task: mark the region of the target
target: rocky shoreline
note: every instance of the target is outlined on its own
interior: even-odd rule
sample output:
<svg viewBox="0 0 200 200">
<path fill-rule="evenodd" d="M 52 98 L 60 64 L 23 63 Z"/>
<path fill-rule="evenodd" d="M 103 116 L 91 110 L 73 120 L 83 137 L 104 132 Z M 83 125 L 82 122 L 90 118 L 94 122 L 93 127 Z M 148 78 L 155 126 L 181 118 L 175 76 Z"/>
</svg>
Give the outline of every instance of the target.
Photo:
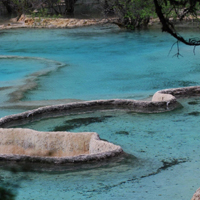
<svg viewBox="0 0 200 200">
<path fill-rule="evenodd" d="M 35 17 L 22 15 L 19 19 L 15 18 L 11 18 L 10 20 L 1 21 L 0 26 L 0 30 L 4 29 L 25 28 L 74 28 L 79 27 L 96 25 L 109 24 L 115 24 L 122 28 L 118 23 L 118 19 L 117 17 L 107 18 L 92 18 L 88 19 L 70 18 L 59 18 L 39 17 Z M 177 28 L 195 28 L 193 27 L 199 28 L 200 26 L 200 22 L 197 20 L 191 19 L 187 19 L 180 22 L 181 21 L 173 21 Z M 161 26 L 160 22 L 158 18 L 152 18 L 149 23 L 147 27 L 161 28 Z"/>
<path fill-rule="evenodd" d="M 95 25 L 111 23 L 115 23 L 117 22 L 117 18 L 113 18 L 93 19 L 87 19 L 67 18 L 44 18 L 34 17 L 22 15 L 18 21 L 17 22 L 17 18 L 13 18 L 0 25 L 0 29 L 4 29 L 23 28 L 74 28 L 78 27 Z"/>
</svg>

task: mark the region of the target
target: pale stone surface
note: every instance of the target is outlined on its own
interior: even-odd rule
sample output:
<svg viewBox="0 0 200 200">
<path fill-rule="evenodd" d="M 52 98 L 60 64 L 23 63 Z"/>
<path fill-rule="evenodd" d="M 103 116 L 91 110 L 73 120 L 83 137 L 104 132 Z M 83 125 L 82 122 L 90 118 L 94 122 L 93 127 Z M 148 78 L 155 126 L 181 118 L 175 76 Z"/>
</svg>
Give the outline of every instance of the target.
<svg viewBox="0 0 200 200">
<path fill-rule="evenodd" d="M 17 17 L 10 19 L 10 22 L 12 22 L 16 23 L 17 21 Z"/>
<path fill-rule="evenodd" d="M 114 150 L 115 150 L 116 146 L 115 146 L 111 143 L 106 142 L 101 140 L 98 140 L 98 135 L 93 134 L 91 137 L 90 143 L 89 146 L 89 153 L 92 154 L 96 154 L 106 152 L 110 152 Z"/>
<path fill-rule="evenodd" d="M 0 145 L 0 158 L 3 159 L 20 160 L 21 156 L 8 156 L 11 155 L 21 155 L 28 156 L 32 158 L 37 155 L 41 159 L 48 157 L 53 157 L 52 162 L 66 162 L 85 161 L 114 156 L 122 152 L 121 147 L 112 144 L 104 141 L 101 141 L 96 133 L 79 133 L 79 135 L 67 132 L 39 132 L 27 129 L 3 129 L 3 127 L 11 127 L 17 124 L 23 123 L 28 123 L 31 119 L 32 121 L 53 116 L 61 116 L 65 113 L 84 112 L 89 110 L 108 109 L 126 109 L 144 113 L 163 112 L 172 110 L 176 108 L 180 105 L 175 98 L 182 96 L 182 97 L 196 95 L 200 94 L 200 86 L 196 86 L 192 87 L 169 89 L 159 91 L 153 96 L 152 101 L 143 101 L 119 99 L 86 101 L 84 102 L 77 102 L 65 104 L 41 107 L 36 109 L 17 114 L 4 117 L 0 119 L 0 136 L 1 140 Z M 56 159 L 55 158 L 64 158 L 64 160 Z"/>
<path fill-rule="evenodd" d="M 91 132 L 72 133 L 70 132 L 41 132 L 29 129 L 16 128 L 6 129 L 0 128 L 0 157 L 12 156 L 14 161 L 14 156 L 18 156 L 38 157 L 47 159 L 49 157 L 56 159 L 61 158 L 73 157 L 73 159 L 78 156 L 82 155 L 86 155 L 85 160 L 87 160 L 87 155 L 104 154 L 112 152 L 118 152 L 118 153 L 122 152 L 121 147 L 105 141 L 100 140 L 97 133 Z"/>
<path fill-rule="evenodd" d="M 189 86 L 191 87 L 176 88 L 170 89 L 166 89 L 158 91 L 153 95 L 152 100 L 154 102 L 163 102 L 161 101 L 170 102 L 176 100 L 176 98 L 182 97 L 195 96 L 199 96 L 200 94 L 200 86 Z"/>
<path fill-rule="evenodd" d="M 152 100 L 152 101 L 156 102 L 163 101 L 170 101 L 176 98 L 170 94 L 165 94 L 158 92 L 157 92 L 153 95 Z"/>
<path fill-rule="evenodd" d="M 45 18 L 33 17 L 22 15 L 18 21 L 16 21 L 16 18 L 14 18 L 9 21 L 11 22 L 0 26 L 0 29 L 4 29 L 21 28 L 65 28 L 70 28 L 77 27 L 94 25 L 101 24 L 112 23 L 118 20 L 116 18 L 96 19 L 86 19 L 66 18 Z"/>
<path fill-rule="evenodd" d="M 25 22 L 23 21 L 27 18 L 26 17 L 23 13 L 18 20 L 18 22 Z"/>
<path fill-rule="evenodd" d="M 174 96 L 175 97 L 183 97 L 192 96 L 196 96 L 200 95 L 200 86 L 190 86 L 188 87 L 177 88 L 167 89 L 162 90 L 155 92 L 157 93 L 166 94 L 170 94 Z"/>
<path fill-rule="evenodd" d="M 0 146 L 0 154 L 16 154 L 21 155 L 21 154 L 33 156 L 53 156 L 57 157 L 68 156 L 73 156 L 83 154 L 88 154 L 89 150 L 89 145 L 91 137 L 93 133 L 80 133 L 58 132 L 40 132 L 29 129 L 0 129 L 0 139 L 1 137 Z"/>
<path fill-rule="evenodd" d="M 200 200 L 200 189 L 199 187 L 193 196 L 191 200 Z"/>
</svg>

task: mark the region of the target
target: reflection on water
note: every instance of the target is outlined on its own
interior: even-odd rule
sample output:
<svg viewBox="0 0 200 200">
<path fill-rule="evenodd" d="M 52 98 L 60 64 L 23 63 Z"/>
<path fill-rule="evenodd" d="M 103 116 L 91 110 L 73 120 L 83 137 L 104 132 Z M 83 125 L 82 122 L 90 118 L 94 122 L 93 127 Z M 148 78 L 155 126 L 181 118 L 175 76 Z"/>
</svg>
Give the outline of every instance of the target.
<svg viewBox="0 0 200 200">
<path fill-rule="evenodd" d="M 83 118 L 73 119 L 69 121 L 64 122 L 64 124 L 60 126 L 56 126 L 52 131 L 70 131 L 74 129 L 83 126 L 81 125 L 87 126 L 93 123 L 101 123 L 105 122 L 106 118 L 110 117 L 112 116 L 105 116 L 103 117 L 93 117 Z"/>
</svg>

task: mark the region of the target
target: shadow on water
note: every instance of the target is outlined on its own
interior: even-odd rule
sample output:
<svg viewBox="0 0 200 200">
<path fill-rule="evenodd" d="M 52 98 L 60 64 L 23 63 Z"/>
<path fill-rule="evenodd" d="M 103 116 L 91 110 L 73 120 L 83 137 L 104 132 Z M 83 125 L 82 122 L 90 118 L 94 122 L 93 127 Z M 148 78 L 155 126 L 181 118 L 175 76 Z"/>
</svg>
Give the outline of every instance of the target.
<svg viewBox="0 0 200 200">
<path fill-rule="evenodd" d="M 142 165 L 143 161 L 130 154 L 123 153 L 115 157 L 99 160 L 97 160 L 86 162 L 66 163 L 62 164 L 55 164 L 34 162 L 34 163 L 30 162 L 26 162 L 20 161 L 21 162 L 9 161 L 0 161 L 0 170 L 4 170 L 16 173 L 21 172 L 27 172 L 46 173 L 50 173 L 52 174 L 57 173 L 61 173 L 76 172 L 85 171 L 93 169 L 100 169 L 114 168 L 122 165 L 126 168 L 129 168 L 131 165 L 131 168 L 137 167 L 141 165 Z"/>
<path fill-rule="evenodd" d="M 103 116 L 101 117 L 94 117 L 82 118 L 78 118 L 65 121 L 63 125 L 59 126 L 57 126 L 52 130 L 55 131 L 69 131 L 82 126 L 86 126 L 94 123 L 101 123 L 105 121 L 107 119 L 113 117 L 111 116 Z"/>
<path fill-rule="evenodd" d="M 200 112 L 196 111 L 195 112 L 191 112 L 187 114 L 189 115 L 196 116 L 200 116 Z"/>
<path fill-rule="evenodd" d="M 200 104 L 200 100 L 195 98 L 196 99 L 192 99 L 194 100 L 188 102 L 189 105 L 196 105 Z"/>
<path fill-rule="evenodd" d="M 143 178 L 150 177 L 148 176 L 153 176 L 169 168 L 188 161 L 185 159 L 173 159 L 170 161 L 163 161 L 159 168 L 154 168 L 150 171 L 145 169 L 145 172 L 141 173 L 141 168 L 145 168 L 145 163 L 142 161 L 131 155 L 123 154 L 122 156 L 108 160 L 104 160 L 103 162 L 84 163 L 79 165 L 72 164 L 55 166 L 51 166 L 38 163 L 39 164 L 34 165 L 26 163 L 18 163 L 8 162 L 0 163 L 0 170 L 2 169 L 11 172 L 7 177 L 0 176 L 0 200 L 14 200 L 18 194 L 18 190 L 24 182 L 28 182 L 30 185 L 33 178 L 32 179 L 31 173 L 39 173 L 41 176 L 45 174 L 51 174 L 60 175 L 68 173 L 84 171 L 90 171 L 90 173 L 92 169 L 100 170 L 104 170 L 121 165 L 128 166 L 135 171 L 133 174 L 131 172 L 130 176 L 120 181 L 116 181 L 104 184 L 102 182 L 100 186 L 88 189 L 87 192 L 97 193 L 101 191 L 106 192 L 112 189 L 130 182 L 136 182 Z M 119 171 L 117 171 L 117 174 L 122 173 Z M 151 163 L 146 163 L 148 165 Z M 86 176 L 90 176 L 89 174 Z"/>
</svg>

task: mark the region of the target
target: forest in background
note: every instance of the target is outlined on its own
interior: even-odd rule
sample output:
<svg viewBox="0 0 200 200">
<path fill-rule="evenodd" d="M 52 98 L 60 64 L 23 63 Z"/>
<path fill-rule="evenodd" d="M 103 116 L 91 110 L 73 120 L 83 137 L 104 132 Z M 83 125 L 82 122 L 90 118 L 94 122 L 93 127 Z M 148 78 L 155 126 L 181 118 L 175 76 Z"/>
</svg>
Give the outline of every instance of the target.
<svg viewBox="0 0 200 200">
<path fill-rule="evenodd" d="M 190 45 L 195 47 L 200 45 L 200 40 L 191 38 L 187 39 L 183 38 L 176 30 L 175 22 L 179 21 L 183 21 L 184 19 L 199 20 L 198 16 L 200 8 L 200 0 L 95 0 L 97 5 L 96 9 L 103 14 L 104 17 L 108 17 L 112 15 L 116 16 L 118 20 L 117 24 L 122 27 L 133 30 L 137 28 L 142 28 L 147 26 L 151 18 L 155 18 L 158 17 L 161 23 L 163 31 L 168 33 L 177 39 L 177 41 L 182 42 L 187 45 Z M 62 17 L 73 17 L 76 7 L 77 3 L 82 0 L 0 0 L 1 6 L 3 6 L 8 14 L 16 14 L 19 19 L 22 14 L 25 14 L 42 17 L 49 17 L 53 16 Z M 84 1 L 88 4 L 95 1 L 86 0 L 88 1 Z"/>
</svg>

